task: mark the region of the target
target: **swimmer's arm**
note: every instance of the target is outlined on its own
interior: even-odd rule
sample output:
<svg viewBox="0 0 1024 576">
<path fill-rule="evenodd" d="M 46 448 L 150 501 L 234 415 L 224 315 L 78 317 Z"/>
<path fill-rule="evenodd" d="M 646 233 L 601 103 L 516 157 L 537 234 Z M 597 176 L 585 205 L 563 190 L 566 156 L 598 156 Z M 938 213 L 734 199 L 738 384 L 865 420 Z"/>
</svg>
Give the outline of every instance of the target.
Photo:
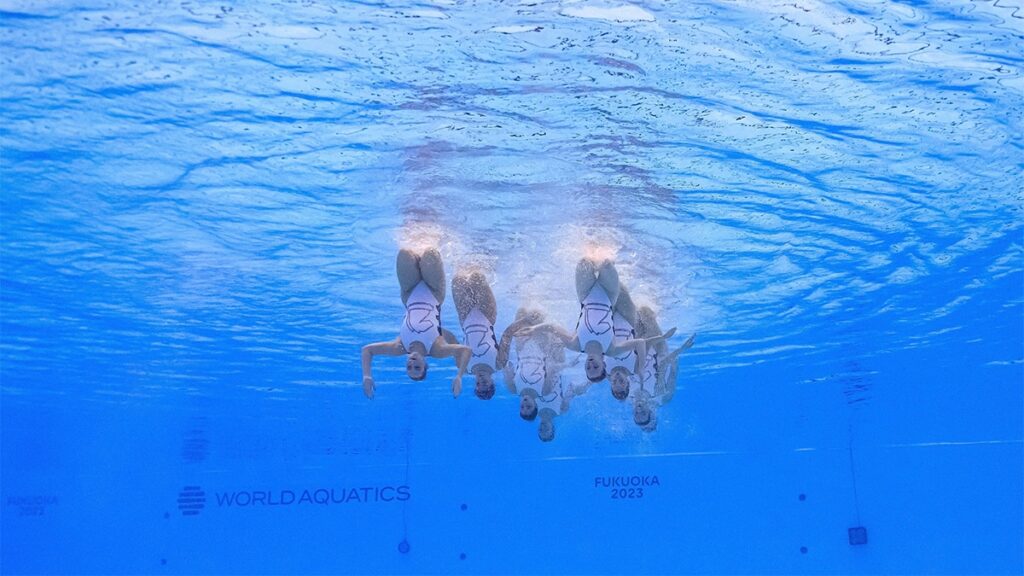
<svg viewBox="0 0 1024 576">
<path fill-rule="evenodd" d="M 514 371 L 511 365 L 507 363 L 507 357 L 506 362 L 502 369 L 504 374 L 504 379 L 506 388 L 511 394 L 516 395 L 516 389 L 514 380 L 515 376 Z"/>
<path fill-rule="evenodd" d="M 676 331 L 675 327 L 669 330 L 669 331 L 657 336 L 646 338 L 645 340 L 648 346 L 657 345 L 662 343 L 666 341 L 674 335 Z M 692 341 L 689 341 L 690 345 L 692 345 Z"/>
<path fill-rule="evenodd" d="M 376 355 L 398 356 L 405 353 L 400 337 L 394 340 L 369 344 L 362 348 L 361 357 L 364 391 L 368 398 L 372 398 L 373 392 L 372 358 Z"/>
<path fill-rule="evenodd" d="M 446 343 L 440 335 L 431 348 L 431 356 L 438 358 L 455 357 L 458 370 L 457 374 L 453 380 L 452 388 L 453 394 L 456 397 L 461 393 L 461 381 L 471 356 L 471 351 L 469 347 L 463 345 Z"/>
<path fill-rule="evenodd" d="M 502 339 L 510 338 L 514 335 L 530 325 L 530 318 L 521 318 L 513 322 L 507 327 L 502 336 Z"/>
<path fill-rule="evenodd" d="M 526 323 L 524 320 L 517 320 L 508 326 L 503 333 L 498 344 L 498 349 L 496 361 L 496 366 L 500 369 L 505 367 L 507 363 L 512 339 L 521 330 L 525 327 Z"/>
<path fill-rule="evenodd" d="M 668 370 L 667 378 L 664 378 L 660 373 L 658 376 L 659 384 L 661 388 L 661 393 L 658 400 L 658 405 L 662 406 L 668 403 L 674 395 L 676 386 L 675 382 L 677 371 L 677 365 L 675 362 Z"/>
<path fill-rule="evenodd" d="M 636 356 L 634 370 L 634 374 L 640 374 L 643 370 L 646 362 L 647 348 L 647 341 L 644 339 L 633 339 L 612 344 L 606 354 L 614 356 L 618 356 L 631 350 L 636 352 Z"/>
<path fill-rule="evenodd" d="M 546 329 L 551 331 L 560 341 L 563 346 L 568 349 L 579 352 L 581 349 L 578 336 L 570 333 L 558 323 L 551 322 L 541 324 L 533 325 L 521 332 L 521 335 L 530 334 L 540 330 Z"/>
<path fill-rule="evenodd" d="M 663 359 L 664 363 L 668 365 L 673 363 L 680 354 L 690 348 L 694 344 L 695 338 L 695 334 L 690 336 L 688 340 L 685 343 L 675 350 L 674 350 Z"/>
<path fill-rule="evenodd" d="M 691 347 L 696 335 L 692 335 L 682 346 L 674 351 L 666 357 L 667 361 L 663 363 L 659 363 L 659 370 L 658 379 L 663 391 L 662 404 L 668 403 L 671 400 L 675 393 L 678 368 L 678 355 Z M 668 366 L 667 371 L 667 375 L 663 373 L 667 370 L 662 366 Z"/>
</svg>

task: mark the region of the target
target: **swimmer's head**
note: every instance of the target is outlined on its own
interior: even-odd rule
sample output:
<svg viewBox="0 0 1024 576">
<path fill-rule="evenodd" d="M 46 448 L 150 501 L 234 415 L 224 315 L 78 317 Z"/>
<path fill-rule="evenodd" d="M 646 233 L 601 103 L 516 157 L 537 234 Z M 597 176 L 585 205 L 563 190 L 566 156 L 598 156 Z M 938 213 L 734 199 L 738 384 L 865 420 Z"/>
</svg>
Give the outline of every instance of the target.
<svg viewBox="0 0 1024 576">
<path fill-rule="evenodd" d="M 640 428 L 645 432 L 652 432 L 656 430 L 657 424 L 657 419 L 656 415 L 653 411 L 649 422 L 645 425 Z"/>
<path fill-rule="evenodd" d="M 555 435 L 555 428 L 552 419 L 543 417 L 538 428 L 538 435 L 541 441 L 546 442 L 552 441 Z"/>
<path fill-rule="evenodd" d="M 618 366 L 613 368 L 609 376 L 612 395 L 618 400 L 623 401 L 628 397 L 630 389 L 630 373 L 625 367 Z"/>
<path fill-rule="evenodd" d="M 520 407 L 520 415 L 524 420 L 531 421 L 535 419 L 538 412 L 538 408 L 534 394 L 530 394 L 529 391 L 525 391 L 521 396 Z"/>
<path fill-rule="evenodd" d="M 585 370 L 588 380 L 595 383 L 604 380 L 606 376 L 606 370 L 603 353 L 597 352 L 588 352 L 585 364 Z"/>
<path fill-rule="evenodd" d="M 423 354 L 417 351 L 412 351 L 407 355 L 406 367 L 407 373 L 410 378 L 415 381 L 422 381 L 427 376 L 427 361 Z"/>
<path fill-rule="evenodd" d="M 653 426 L 652 422 L 654 421 L 653 412 L 647 402 L 639 401 L 634 405 L 634 421 L 636 425 L 646 429 L 647 426 Z"/>
<path fill-rule="evenodd" d="M 495 385 L 493 377 L 494 370 L 488 366 L 482 365 L 478 365 L 472 370 L 476 378 L 475 391 L 475 395 L 482 400 L 489 400 L 495 395 Z"/>
</svg>

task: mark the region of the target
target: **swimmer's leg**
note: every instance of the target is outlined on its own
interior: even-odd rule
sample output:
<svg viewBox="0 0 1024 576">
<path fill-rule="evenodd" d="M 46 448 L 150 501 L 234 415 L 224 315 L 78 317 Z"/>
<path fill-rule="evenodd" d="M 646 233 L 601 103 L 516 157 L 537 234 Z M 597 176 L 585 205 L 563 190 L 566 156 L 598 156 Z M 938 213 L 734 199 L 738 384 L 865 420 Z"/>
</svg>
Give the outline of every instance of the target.
<svg viewBox="0 0 1024 576">
<path fill-rule="evenodd" d="M 638 337 L 647 338 L 658 336 L 663 333 L 659 325 L 654 311 L 648 306 L 642 306 L 637 311 L 637 323 L 635 326 Z"/>
<path fill-rule="evenodd" d="M 492 290 L 484 274 L 478 270 L 471 273 L 469 278 L 471 287 L 476 295 L 476 304 L 484 315 L 492 325 L 496 322 L 497 312 L 496 300 Z"/>
<path fill-rule="evenodd" d="M 624 318 L 636 331 L 637 327 L 637 313 L 635 305 L 630 296 L 625 286 L 621 286 L 618 298 L 615 304 L 614 310 L 615 314 Z"/>
<path fill-rule="evenodd" d="M 446 285 L 444 268 L 440 253 L 437 248 L 431 247 L 424 251 L 419 260 L 419 267 L 422 277 L 439 303 L 443 302 L 446 294 Z"/>
<path fill-rule="evenodd" d="M 613 262 L 609 260 L 603 262 L 598 270 L 597 281 L 605 290 L 613 307 L 616 305 L 620 290 L 620 282 L 618 273 Z"/>
<path fill-rule="evenodd" d="M 452 281 L 452 294 L 460 324 L 463 324 L 467 315 L 474 305 L 475 301 L 470 283 L 470 276 L 464 271 L 460 270 L 454 277 Z"/>
<path fill-rule="evenodd" d="M 578 298 L 581 303 L 589 294 L 594 285 L 597 281 L 597 264 L 592 259 L 586 258 L 582 258 L 577 265 L 575 279 Z"/>
<path fill-rule="evenodd" d="M 415 253 L 408 249 L 404 248 L 398 252 L 396 263 L 396 271 L 401 290 L 401 297 L 404 304 L 407 301 L 409 296 L 414 288 L 422 279 L 418 262 L 418 258 Z"/>
<path fill-rule="evenodd" d="M 639 338 L 650 338 L 662 335 L 664 333 L 657 320 L 656 315 L 650 307 L 646 306 L 642 306 L 637 313 L 638 325 L 636 333 Z M 655 344 L 658 355 L 663 358 L 669 353 L 667 343 L 663 341 Z"/>
</svg>

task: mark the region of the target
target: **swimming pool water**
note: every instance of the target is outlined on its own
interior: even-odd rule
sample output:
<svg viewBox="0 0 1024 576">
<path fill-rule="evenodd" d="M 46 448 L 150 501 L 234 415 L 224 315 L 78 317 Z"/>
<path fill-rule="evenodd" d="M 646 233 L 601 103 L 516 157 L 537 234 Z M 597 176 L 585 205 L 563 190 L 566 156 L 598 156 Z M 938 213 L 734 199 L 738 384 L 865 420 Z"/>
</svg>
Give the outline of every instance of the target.
<svg viewBox="0 0 1024 576">
<path fill-rule="evenodd" d="M 1024 226 L 1024 75 L 1024 9 L 1015 1 L 581 1 L 256 2 L 244 3 L 0 0 L 0 466 L 0 569 L 4 573 L 1020 573 L 1024 568 Z M 642 432 L 604 383 L 573 402 L 552 442 L 542 443 L 501 383 L 493 400 L 450 396 L 451 362 L 434 362 L 425 382 L 410 382 L 401 359 L 375 360 L 376 398 L 362 396 L 359 347 L 395 336 L 402 313 L 393 261 L 399 246 L 439 245 L 449 277 L 467 265 L 485 268 L 497 296 L 499 332 L 521 305 L 538 306 L 568 328 L 576 321 L 573 267 L 585 248 L 613 254 L 635 300 L 657 308 L 663 327 L 677 326 L 676 345 L 695 332 L 696 344 L 681 357 L 675 399 L 659 411 L 657 431 Z M 457 327 L 449 290 L 441 321 Z"/>
</svg>

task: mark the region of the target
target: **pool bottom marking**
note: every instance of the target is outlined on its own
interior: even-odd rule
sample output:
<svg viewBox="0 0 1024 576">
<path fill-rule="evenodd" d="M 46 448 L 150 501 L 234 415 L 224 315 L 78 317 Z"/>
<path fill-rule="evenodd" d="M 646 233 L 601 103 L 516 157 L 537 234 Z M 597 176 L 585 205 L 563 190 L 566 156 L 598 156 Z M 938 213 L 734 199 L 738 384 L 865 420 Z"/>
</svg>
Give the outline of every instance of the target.
<svg viewBox="0 0 1024 576">
<path fill-rule="evenodd" d="M 644 476 L 638 475 L 630 476 L 616 476 L 594 477 L 594 488 L 599 490 L 604 489 L 609 490 L 609 498 L 614 499 L 639 499 L 645 497 L 645 488 L 648 492 L 653 488 L 660 487 L 661 483 L 657 475 Z"/>
<path fill-rule="evenodd" d="M 365 504 L 403 502 L 411 500 L 411 488 L 407 485 L 379 485 L 354 488 L 310 488 L 299 490 L 284 489 L 276 490 L 248 490 L 214 491 L 212 501 L 208 503 L 206 492 L 198 486 L 187 486 L 178 494 L 177 505 L 183 516 L 195 516 L 209 508 L 240 508 L 306 506 L 326 506 L 342 504 Z"/>
</svg>

